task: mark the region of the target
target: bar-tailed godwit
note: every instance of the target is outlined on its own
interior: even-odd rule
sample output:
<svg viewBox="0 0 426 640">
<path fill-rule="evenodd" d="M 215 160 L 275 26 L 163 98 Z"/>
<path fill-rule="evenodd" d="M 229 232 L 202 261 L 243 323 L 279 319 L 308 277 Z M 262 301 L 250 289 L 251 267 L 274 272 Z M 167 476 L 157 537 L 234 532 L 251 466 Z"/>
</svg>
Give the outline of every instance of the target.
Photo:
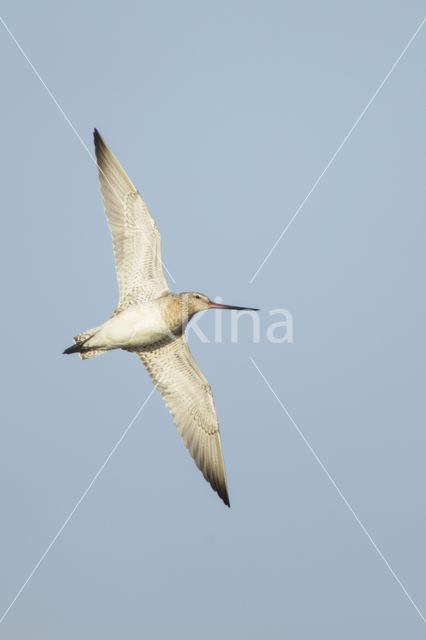
<svg viewBox="0 0 426 640">
<path fill-rule="evenodd" d="M 258 310 L 214 303 L 204 294 L 188 292 L 174 295 L 169 289 L 162 269 L 160 233 L 144 201 L 115 156 L 95 128 L 94 140 L 103 202 L 112 237 L 119 291 L 119 303 L 111 318 L 101 325 L 77 335 L 74 339 L 75 344 L 65 350 L 65 354 L 78 353 L 83 360 L 113 349 L 121 349 L 135 353 L 144 364 L 155 386 L 159 390 L 190 453 L 204 476 L 226 505 L 230 506 L 218 421 L 210 385 L 192 357 L 185 336 L 185 328 L 192 316 L 200 311 L 208 309 L 241 309 Z"/>
</svg>

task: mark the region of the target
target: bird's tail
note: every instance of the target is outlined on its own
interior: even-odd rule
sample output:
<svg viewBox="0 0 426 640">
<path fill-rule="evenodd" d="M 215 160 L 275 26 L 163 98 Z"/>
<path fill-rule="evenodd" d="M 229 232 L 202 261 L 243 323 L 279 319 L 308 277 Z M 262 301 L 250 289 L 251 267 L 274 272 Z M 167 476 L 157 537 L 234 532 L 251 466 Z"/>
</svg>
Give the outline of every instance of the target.
<svg viewBox="0 0 426 640">
<path fill-rule="evenodd" d="M 78 353 L 81 359 L 85 359 L 97 356 L 107 351 L 103 349 L 94 349 L 86 345 L 89 339 L 96 334 L 100 327 L 96 327 L 96 328 L 86 331 L 78 335 L 73 338 L 75 344 L 71 346 L 64 350 L 63 354 L 69 354 Z"/>
</svg>

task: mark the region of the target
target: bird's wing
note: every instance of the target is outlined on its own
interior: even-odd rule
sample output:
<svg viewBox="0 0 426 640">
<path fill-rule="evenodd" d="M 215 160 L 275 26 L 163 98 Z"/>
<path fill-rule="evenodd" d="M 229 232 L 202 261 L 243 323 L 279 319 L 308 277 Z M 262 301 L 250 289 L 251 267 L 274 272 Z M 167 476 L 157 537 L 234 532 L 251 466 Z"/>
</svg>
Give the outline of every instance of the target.
<svg viewBox="0 0 426 640">
<path fill-rule="evenodd" d="M 156 225 L 142 197 L 127 175 L 120 163 L 95 128 L 94 135 L 95 149 L 99 173 L 99 177 L 103 202 L 109 226 L 111 230 L 120 298 L 116 312 L 120 312 L 127 307 L 157 298 L 170 291 L 163 273 L 161 255 L 161 237 Z"/>
<path fill-rule="evenodd" d="M 162 395 L 166 405 L 173 417 L 178 430 L 185 444 L 205 478 L 227 506 L 230 506 L 218 421 L 210 385 L 192 357 L 184 334 L 172 342 L 153 350 L 137 352 L 157 388 Z"/>
</svg>

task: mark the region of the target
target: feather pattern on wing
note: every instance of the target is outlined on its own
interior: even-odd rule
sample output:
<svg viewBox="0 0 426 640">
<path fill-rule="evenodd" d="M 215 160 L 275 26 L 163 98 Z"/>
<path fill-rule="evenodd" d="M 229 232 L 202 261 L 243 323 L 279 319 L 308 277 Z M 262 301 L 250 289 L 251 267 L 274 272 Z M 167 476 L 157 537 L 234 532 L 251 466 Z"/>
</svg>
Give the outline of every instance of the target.
<svg viewBox="0 0 426 640">
<path fill-rule="evenodd" d="M 136 352 L 142 361 L 154 383 L 162 395 L 166 405 L 173 417 L 178 430 L 185 444 L 205 478 L 222 499 L 226 505 L 230 506 L 218 421 L 210 385 L 192 357 L 184 333 L 179 338 L 160 347 Z"/>
<path fill-rule="evenodd" d="M 111 230 L 120 298 L 115 314 L 133 305 L 152 300 L 168 293 L 169 289 L 163 273 L 161 255 L 161 237 L 157 227 L 142 197 L 127 175 L 120 163 L 95 128 L 94 135 L 95 149 L 99 172 L 99 177 L 103 202 L 109 226 Z"/>
</svg>

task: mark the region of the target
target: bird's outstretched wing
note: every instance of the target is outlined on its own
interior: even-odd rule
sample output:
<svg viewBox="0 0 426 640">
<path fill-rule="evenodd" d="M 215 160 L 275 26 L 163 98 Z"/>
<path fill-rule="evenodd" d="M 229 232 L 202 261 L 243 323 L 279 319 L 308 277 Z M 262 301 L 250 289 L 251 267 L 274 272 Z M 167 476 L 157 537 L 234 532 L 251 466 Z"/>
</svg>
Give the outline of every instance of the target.
<svg viewBox="0 0 426 640">
<path fill-rule="evenodd" d="M 205 478 L 227 506 L 230 506 L 218 421 L 210 385 L 192 357 L 184 334 L 175 340 L 156 349 L 137 352 L 157 388 L 160 392 L 189 451 Z"/>
<path fill-rule="evenodd" d="M 154 299 L 170 292 L 163 273 L 161 255 L 161 237 L 156 225 L 142 197 L 127 175 L 120 163 L 104 141 L 97 130 L 94 129 L 94 140 L 102 197 L 109 226 L 111 230 L 120 298 L 116 313 L 130 306 Z"/>
</svg>

